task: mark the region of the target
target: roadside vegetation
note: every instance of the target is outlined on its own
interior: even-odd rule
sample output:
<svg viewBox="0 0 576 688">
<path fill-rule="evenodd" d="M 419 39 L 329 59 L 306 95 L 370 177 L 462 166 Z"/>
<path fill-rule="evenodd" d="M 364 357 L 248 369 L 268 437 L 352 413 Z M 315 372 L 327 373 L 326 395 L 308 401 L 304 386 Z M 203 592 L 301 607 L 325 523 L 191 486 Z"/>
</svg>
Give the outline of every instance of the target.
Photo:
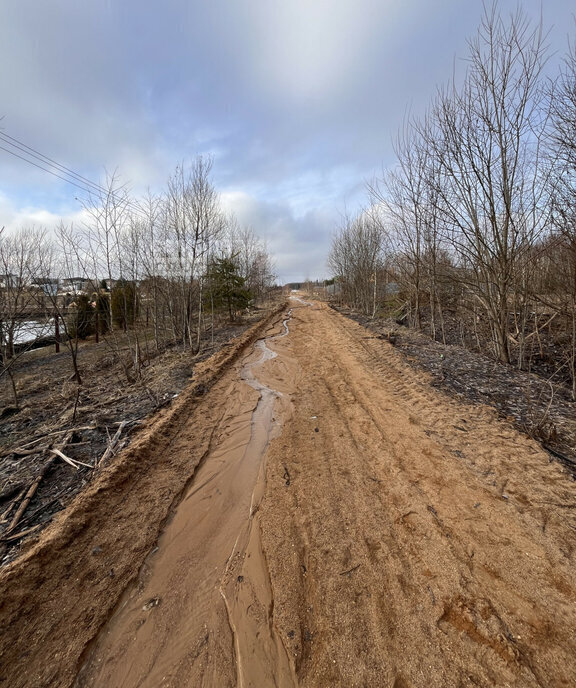
<svg viewBox="0 0 576 688">
<path fill-rule="evenodd" d="M 268 300 L 274 288 L 273 264 L 264 244 L 247 228 L 241 228 L 235 219 L 222 211 L 218 194 L 211 180 L 212 160 L 200 156 L 188 167 L 178 166 L 162 195 L 133 200 L 115 176 L 109 178 L 104 192 L 99 192 L 85 203 L 86 222 L 82 227 L 60 225 L 53 236 L 40 228 L 25 228 L 14 234 L 0 233 L 0 378 L 10 379 L 14 407 L 19 408 L 27 392 L 15 377 L 16 361 L 27 350 L 50 339 L 68 352 L 71 378 L 80 386 L 91 372 L 78 366 L 78 342 L 92 336 L 102 341 L 121 365 L 126 383 L 138 382 L 148 359 L 176 345 L 196 356 L 213 344 L 213 333 L 223 320 L 231 321 Z"/>
<path fill-rule="evenodd" d="M 211 181 L 211 161 L 199 156 L 189 168 L 177 167 L 164 195 L 144 200 L 132 199 L 114 176 L 108 180 L 107 192 L 94 197 L 85 206 L 87 222 L 81 227 L 61 225 L 53 235 L 40 228 L 24 228 L 12 234 L 0 231 L 0 564 L 10 561 L 18 552 L 22 539 L 40 529 L 106 466 L 148 415 L 170 403 L 189 383 L 199 364 L 268 313 L 278 296 L 272 262 L 264 244 L 250 231 L 222 212 L 218 194 Z"/>
<path fill-rule="evenodd" d="M 396 166 L 369 184 L 369 203 L 362 213 L 345 221 L 333 241 L 329 262 L 335 284 L 329 289 L 340 302 L 370 317 L 382 316 L 423 331 L 438 342 L 464 346 L 522 370 L 538 372 L 551 382 L 567 388 L 573 402 L 576 398 L 576 52 L 573 48 L 563 59 L 556 79 L 544 75 L 549 56 L 543 27 L 531 24 L 521 11 L 505 19 L 494 9 L 487 9 L 477 35 L 470 41 L 466 72 L 439 89 L 424 118 L 409 117 L 396 141 Z"/>
</svg>

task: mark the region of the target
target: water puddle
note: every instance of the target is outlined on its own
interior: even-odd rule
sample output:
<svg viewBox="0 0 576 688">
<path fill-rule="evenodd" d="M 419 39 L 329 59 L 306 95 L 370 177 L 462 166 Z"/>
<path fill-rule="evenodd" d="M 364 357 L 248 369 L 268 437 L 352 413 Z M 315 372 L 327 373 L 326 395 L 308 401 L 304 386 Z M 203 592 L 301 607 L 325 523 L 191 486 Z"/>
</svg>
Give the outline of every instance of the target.
<svg viewBox="0 0 576 688">
<path fill-rule="evenodd" d="M 267 344 L 288 334 L 291 312 L 287 313 L 281 334 L 256 342 L 254 350 L 240 371 L 240 380 L 231 384 L 226 414 L 219 427 L 214 449 L 199 468 L 190 487 L 141 570 L 136 584 L 124 594 L 118 609 L 102 631 L 89 658 L 78 677 L 76 686 L 160 686 L 225 685 L 235 676 L 238 686 L 259 685 L 294 686 L 293 673 L 284 646 L 275 635 L 269 618 L 272 596 L 265 559 L 261 548 L 258 506 L 264 492 L 264 457 L 271 439 L 280 432 L 281 424 L 276 412 L 277 400 L 283 395 L 264 382 L 263 366 L 278 355 Z"/>
<path fill-rule="evenodd" d="M 263 460 L 269 443 L 279 432 L 280 424 L 275 417 L 276 401 L 282 394 L 258 380 L 254 372 L 267 361 L 276 358 L 277 354 L 268 347 L 268 342 L 282 338 L 289 334 L 288 323 L 291 317 L 291 309 L 283 323 L 284 333 L 256 343 L 255 348 L 261 354 L 257 361 L 245 365 L 241 373 L 241 378 L 261 395 L 252 418 L 252 433 L 249 445 L 255 456 L 260 456 L 260 471 L 253 490 L 248 519 L 248 528 L 241 531 L 230 554 L 219 591 L 225 603 L 234 640 L 238 688 L 249 686 L 269 686 L 291 687 L 297 685 L 294 671 L 283 643 L 274 631 L 270 614 L 273 604 L 273 595 L 270 584 L 267 566 L 261 544 L 258 508 L 265 490 L 265 464 Z"/>
</svg>

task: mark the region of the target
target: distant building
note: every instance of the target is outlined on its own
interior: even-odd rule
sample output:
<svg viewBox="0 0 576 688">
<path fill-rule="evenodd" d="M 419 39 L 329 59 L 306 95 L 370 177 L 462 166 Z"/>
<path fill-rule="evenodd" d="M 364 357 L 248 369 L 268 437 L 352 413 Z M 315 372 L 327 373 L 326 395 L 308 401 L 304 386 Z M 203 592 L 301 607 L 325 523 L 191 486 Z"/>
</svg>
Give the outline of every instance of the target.
<svg viewBox="0 0 576 688">
<path fill-rule="evenodd" d="M 56 278 L 35 278 L 29 286 L 34 289 L 39 289 L 43 291 L 45 295 L 50 296 L 56 296 L 58 292 L 59 284 L 59 280 Z"/>
<path fill-rule="evenodd" d="M 72 277 L 70 278 L 63 278 L 60 282 L 60 291 L 67 293 L 72 293 L 76 294 L 83 293 L 87 293 L 92 290 L 92 285 L 90 281 L 80 277 Z"/>
<path fill-rule="evenodd" d="M 7 289 L 13 289 L 22 286 L 22 282 L 21 278 L 17 275 L 13 274 L 2 274 L 0 277 L 0 288 Z"/>
</svg>

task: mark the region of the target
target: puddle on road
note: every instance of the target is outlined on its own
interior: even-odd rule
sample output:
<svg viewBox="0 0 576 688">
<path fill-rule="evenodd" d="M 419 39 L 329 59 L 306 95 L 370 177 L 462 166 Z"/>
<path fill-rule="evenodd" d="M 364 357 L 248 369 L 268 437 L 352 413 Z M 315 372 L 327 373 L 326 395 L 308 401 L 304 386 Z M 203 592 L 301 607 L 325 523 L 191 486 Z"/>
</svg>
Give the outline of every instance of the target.
<svg viewBox="0 0 576 688">
<path fill-rule="evenodd" d="M 229 557 L 220 588 L 221 595 L 225 603 L 234 639 L 238 687 L 273 685 L 283 687 L 297 686 L 297 682 L 285 648 L 280 638 L 275 634 L 269 614 L 273 606 L 273 597 L 265 558 L 261 545 L 258 507 L 265 491 L 265 463 L 263 459 L 271 439 L 279 434 L 281 424 L 275 417 L 276 401 L 282 394 L 261 382 L 254 372 L 267 361 L 276 358 L 277 354 L 268 347 L 268 342 L 276 340 L 289 334 L 288 323 L 292 314 L 290 309 L 283 323 L 284 333 L 256 342 L 255 349 L 261 353 L 259 360 L 244 365 L 240 377 L 261 395 L 252 417 L 252 431 L 249 444 L 250 450 L 260 463 L 259 473 L 255 482 L 246 527 L 242 529 Z"/>
<path fill-rule="evenodd" d="M 279 433 L 281 426 L 276 407 L 282 393 L 265 384 L 264 364 L 278 356 L 267 344 L 289 334 L 290 310 L 284 320 L 281 334 L 258 341 L 240 372 L 242 382 L 234 381 L 229 391 L 229 406 L 218 430 L 214 449 L 199 468 L 189 488 L 141 570 L 137 582 L 124 595 L 117 610 L 101 632 L 88 659 L 78 676 L 75 686 L 151 686 L 223 685 L 235 678 L 238 686 L 261 685 L 296 686 L 291 665 L 282 642 L 275 635 L 269 615 L 273 602 L 265 559 L 261 549 L 258 506 L 264 492 L 265 454 L 271 439 Z"/>
</svg>

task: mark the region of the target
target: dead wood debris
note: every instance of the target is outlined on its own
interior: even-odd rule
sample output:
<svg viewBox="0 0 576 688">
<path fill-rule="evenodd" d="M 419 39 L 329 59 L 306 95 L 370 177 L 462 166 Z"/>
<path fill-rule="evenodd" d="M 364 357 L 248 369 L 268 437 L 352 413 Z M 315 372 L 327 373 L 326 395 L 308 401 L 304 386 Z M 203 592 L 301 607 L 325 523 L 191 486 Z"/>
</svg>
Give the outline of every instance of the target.
<svg viewBox="0 0 576 688">
<path fill-rule="evenodd" d="M 115 452 L 121 434 L 127 423 L 127 421 L 122 421 L 113 437 L 109 441 L 106 450 L 102 456 L 97 462 L 96 465 L 101 465 L 105 463 Z"/>
<path fill-rule="evenodd" d="M 18 524 L 31 501 L 45 475 L 47 474 L 55 460 L 55 456 L 52 456 L 44 465 L 34 481 L 27 490 L 25 495 L 9 525 L 3 534 L 1 539 L 6 540 L 12 533 Z M 64 456 L 60 450 L 66 446 L 71 433 L 69 431 L 64 438 L 54 450 L 54 454 Z"/>
<path fill-rule="evenodd" d="M 82 466 L 92 469 L 95 466 L 79 461 L 75 461 L 73 460 L 58 449 L 53 448 L 48 451 L 57 456 L 77 470 Z"/>
</svg>

